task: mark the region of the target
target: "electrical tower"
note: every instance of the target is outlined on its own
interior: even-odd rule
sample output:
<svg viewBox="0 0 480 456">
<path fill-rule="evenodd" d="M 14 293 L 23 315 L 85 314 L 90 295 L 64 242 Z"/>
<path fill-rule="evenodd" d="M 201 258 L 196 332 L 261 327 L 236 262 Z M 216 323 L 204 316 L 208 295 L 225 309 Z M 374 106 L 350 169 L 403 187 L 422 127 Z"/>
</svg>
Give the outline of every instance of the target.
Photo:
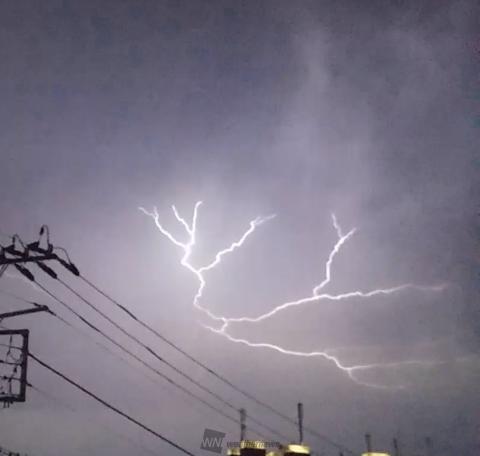
<svg viewBox="0 0 480 456">
<path fill-rule="evenodd" d="M 26 398 L 27 381 L 29 329 L 1 329 L 0 334 L 0 401 L 5 407 L 9 406 L 14 402 L 25 402 Z M 6 246 L 0 245 L 0 279 L 8 267 L 14 267 L 19 273 L 30 281 L 35 282 L 35 278 L 26 265 L 33 263 L 49 275 L 54 272 L 43 262 L 54 260 L 61 264 L 72 272 L 78 274 L 78 270 L 71 262 L 59 257 L 54 251 L 54 247 L 49 240 L 49 228 L 45 225 L 41 227 L 38 240 L 25 245 L 18 235 L 13 236 L 10 244 Z M 41 312 L 51 312 L 47 306 L 32 303 L 33 307 L 0 314 L 0 323 L 6 319 Z M 43 236 L 46 236 L 46 248 L 39 247 Z"/>
</svg>

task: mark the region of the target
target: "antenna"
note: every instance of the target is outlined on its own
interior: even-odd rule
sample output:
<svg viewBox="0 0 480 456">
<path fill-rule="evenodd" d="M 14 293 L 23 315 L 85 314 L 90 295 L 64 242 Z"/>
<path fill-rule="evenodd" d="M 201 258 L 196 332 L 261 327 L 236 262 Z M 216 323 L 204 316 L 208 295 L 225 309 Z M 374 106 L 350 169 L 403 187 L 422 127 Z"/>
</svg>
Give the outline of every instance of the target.
<svg viewBox="0 0 480 456">
<path fill-rule="evenodd" d="M 299 438 L 299 442 L 302 446 L 303 444 L 303 405 L 300 401 L 297 405 L 298 421 Z"/>
<path fill-rule="evenodd" d="M 365 436 L 365 441 L 366 445 L 367 453 L 371 453 L 372 451 L 371 435 L 368 433 L 366 433 Z"/>
<path fill-rule="evenodd" d="M 396 438 L 393 438 L 393 444 L 394 456 L 400 456 L 400 453 L 399 446 L 398 442 Z"/>
<path fill-rule="evenodd" d="M 246 410 L 242 408 L 241 410 L 240 408 L 240 440 L 241 442 L 245 440 L 246 428 L 246 423 L 245 425 L 246 417 Z"/>
</svg>

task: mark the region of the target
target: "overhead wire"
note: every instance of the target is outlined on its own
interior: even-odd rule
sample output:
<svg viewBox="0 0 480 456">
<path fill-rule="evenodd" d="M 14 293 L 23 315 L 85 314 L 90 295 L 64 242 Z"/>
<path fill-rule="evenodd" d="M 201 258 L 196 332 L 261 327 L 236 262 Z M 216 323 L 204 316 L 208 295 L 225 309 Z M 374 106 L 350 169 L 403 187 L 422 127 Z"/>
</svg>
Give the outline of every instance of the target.
<svg viewBox="0 0 480 456">
<path fill-rule="evenodd" d="M 64 408 L 68 410 L 73 413 L 79 413 L 74 407 L 57 397 L 52 394 L 41 389 L 36 386 L 32 385 L 31 383 L 27 383 L 27 385 L 30 389 L 34 391 L 48 400 L 61 405 Z M 101 422 L 97 423 L 98 424 L 109 432 L 129 442 L 133 446 L 137 447 L 150 454 L 155 456 L 158 454 L 153 451 L 145 446 L 124 434 L 119 432 L 115 431 Z"/>
<path fill-rule="evenodd" d="M 137 355 L 125 347 L 85 318 L 63 300 L 59 298 L 34 279 L 35 284 L 43 291 L 60 304 L 71 312 L 85 324 L 124 352 L 148 369 L 175 387 L 225 418 L 238 424 L 238 419 L 234 418 L 227 414 L 217 407 L 211 404 L 182 385 L 172 379 L 168 376 L 149 364 Z"/>
<path fill-rule="evenodd" d="M 12 397 L 19 393 L 14 392 L 13 383 L 18 384 L 21 388 L 21 378 L 17 377 L 18 370 L 22 363 L 26 355 L 22 353 L 23 349 L 15 346 L 13 341 L 14 337 L 13 334 L 10 334 L 8 344 L 1 344 L 7 348 L 4 359 L 0 359 L 0 366 L 7 366 L 10 371 L 8 375 L 4 374 L 0 375 L 0 399 L 5 404 L 9 401 L 9 397 Z M 12 355 L 14 350 L 18 350 L 21 352 L 18 358 Z M 6 384 L 6 387 L 3 385 Z"/>
<path fill-rule="evenodd" d="M 37 306 L 41 306 L 46 308 L 46 312 L 51 316 L 57 319 L 65 325 L 70 328 L 82 335 L 83 337 L 87 338 L 100 348 L 108 353 L 133 367 L 133 365 L 127 359 L 122 357 L 100 341 L 92 339 L 86 332 L 79 327 L 76 326 L 55 312 L 48 306 L 44 304 L 40 304 L 35 301 L 26 299 L 24 298 L 4 290 L 0 288 L 0 293 L 7 295 L 27 304 Z"/>
<path fill-rule="evenodd" d="M 59 315 L 51 310 L 47 305 L 42 305 L 48 309 L 48 314 L 57 319 L 96 345 L 101 349 L 107 352 L 109 355 L 114 357 L 122 362 L 127 364 L 131 368 L 135 368 L 134 364 L 127 358 L 122 357 L 119 353 L 115 352 L 106 345 L 100 341 L 92 339 L 90 335 L 79 327 L 76 326 Z M 27 300 L 18 296 L 14 296 L 19 300 L 26 303 L 39 305 L 33 301 Z M 159 384 L 158 380 L 146 376 L 149 380 L 157 384 Z M 0 289 L 0 293 L 4 293 L 4 290 Z M 4 345 L 7 347 L 9 346 L 5 344 L 0 344 L 0 346 Z M 145 376 L 145 373 L 142 375 Z"/>
<path fill-rule="evenodd" d="M 166 365 L 181 376 L 197 386 L 199 388 L 219 401 L 225 406 L 237 412 L 239 409 L 229 401 L 202 384 L 161 356 L 155 351 L 125 329 L 79 293 L 60 278 L 56 278 L 60 283 L 98 314 L 100 315 L 121 332 L 140 346 L 147 351 L 158 360 Z M 255 418 L 249 416 L 249 420 L 253 423 L 274 435 L 283 439 L 287 439 L 287 437 Z"/>
<path fill-rule="evenodd" d="M 72 293 L 125 335 L 139 345 L 158 360 L 195 385 L 199 388 L 219 401 L 225 406 L 237 412 L 239 411 L 236 406 L 199 382 L 168 361 L 163 358 L 150 347 L 146 345 L 139 339 L 126 330 L 70 286 L 66 282 L 59 278 L 56 272 L 42 262 L 36 262 L 38 267 L 52 278 L 58 281 Z M 96 327 L 75 311 L 51 293 L 43 286 L 38 283 L 30 272 L 26 277 L 43 291 L 56 300 L 73 313 L 92 329 L 100 333 L 119 348 L 124 349 L 123 347 Z M 270 433 L 288 441 L 287 437 L 253 417 L 249 417 L 250 421 Z M 55 247 L 54 250 L 61 250 L 65 255 L 69 263 L 67 263 L 57 256 L 57 259 L 73 273 L 77 268 L 72 264 L 67 251 L 60 247 Z M 233 418 L 217 408 L 195 395 L 195 398 L 215 411 L 238 424 L 238 419 Z M 37 251 L 42 251 L 38 242 L 27 245 Z M 145 362 L 129 351 L 126 352 L 146 366 Z M 49 231 L 47 226 L 43 226 L 40 235 L 44 233 L 46 227 L 47 239 Z M 21 239 L 18 236 L 18 241 L 25 249 L 27 248 Z M 168 381 L 172 380 L 162 374 L 161 376 Z M 155 368 L 154 373 L 160 374 Z M 258 433 L 263 437 L 262 433 Z"/>
<path fill-rule="evenodd" d="M 45 362 L 30 352 L 28 356 L 35 361 L 41 366 L 53 373 L 92 398 L 104 406 L 131 422 L 166 443 L 189 456 L 195 456 L 194 454 L 177 443 L 154 430 L 137 419 L 126 413 L 117 407 L 111 404 L 96 394 L 92 392 Z"/>
<path fill-rule="evenodd" d="M 79 271 L 71 261 L 66 250 L 59 247 L 54 247 L 54 250 L 62 250 L 68 259 L 68 263 L 57 256 L 58 260 L 75 275 L 82 279 L 85 283 L 95 290 L 150 332 L 156 336 L 200 367 L 202 368 L 218 379 L 246 397 L 270 411 L 283 419 L 296 426 L 297 424 L 295 420 L 280 412 L 278 410 L 239 387 L 222 375 L 213 370 L 178 346 L 135 315 L 128 309 L 79 273 Z M 353 454 L 353 451 L 327 437 L 308 427 L 303 427 L 306 431 L 320 439 L 341 450 Z M 62 280 L 54 276 L 72 292 L 85 302 L 86 300 L 78 293 Z M 85 319 L 74 312 L 80 319 L 92 329 L 101 333 L 105 338 L 105 335 Z M 37 265 L 51 276 L 53 271 L 39 262 L 38 261 Z M 144 348 L 148 350 L 153 355 L 163 362 L 166 361 L 154 353 L 152 349 L 140 342 Z M 256 425 L 261 425 L 270 432 L 281 435 L 272 429 L 262 423 Z M 100 313 L 109 321 L 122 331 L 116 323 L 103 313 Z M 48 294 L 53 297 L 46 289 L 42 287 L 36 282 L 37 286 L 39 286 Z M 216 393 L 210 392 L 215 397 L 223 402 L 223 400 L 218 398 Z M 25 249 L 25 246 L 18 237 L 18 240 Z M 118 346 L 112 339 L 107 337 L 110 341 Z M 41 251 L 38 247 L 38 241 L 36 244 L 37 251 Z M 49 250 L 52 246 L 48 242 Z M 188 373 L 183 376 L 189 378 Z M 171 365 L 172 369 L 179 370 Z M 74 311 L 70 307 L 69 311 Z M 90 302 L 89 305 L 94 307 Z M 200 388 L 205 389 L 197 384 Z M 59 300 L 55 296 L 54 299 Z M 61 304 L 66 305 L 62 301 Z M 210 391 L 207 387 L 206 391 Z M 133 355 L 127 351 L 128 354 Z M 252 418 L 249 419 L 254 422 Z"/>
<path fill-rule="evenodd" d="M 239 393 L 286 421 L 297 427 L 297 422 L 293 419 L 250 393 L 239 387 L 227 378 L 190 354 L 138 317 L 129 309 L 120 303 L 89 280 L 80 274 L 79 278 L 122 311 L 152 334 L 160 339 L 178 352 L 210 374 Z M 354 455 L 354 451 L 343 445 L 322 434 L 310 427 L 304 425 L 304 430 L 308 432 L 312 435 L 338 449 Z"/>
<path fill-rule="evenodd" d="M 48 308 L 48 314 L 58 319 L 72 329 L 78 332 L 83 336 L 88 338 L 90 340 L 100 348 L 106 351 L 111 355 L 123 362 L 127 363 L 130 367 L 134 367 L 132 363 L 126 358 L 124 358 L 99 341 L 93 340 L 82 330 L 78 327 L 61 317 L 56 313 L 51 310 L 48 306 L 44 306 Z M 11 296 L 18 300 L 28 304 L 41 305 L 34 301 L 28 300 L 17 295 L 14 295 L 4 290 L 0 289 L 0 293 L 6 294 Z M 38 392 L 47 396 L 48 394 L 37 387 L 33 387 L 30 383 L 26 385 L 30 387 Z M 222 416 L 229 419 L 237 424 L 235 419 L 227 415 Z M 43 286 L 37 283 L 37 285 L 43 292 L 47 293 L 47 290 L 43 290 Z M 217 413 L 219 413 L 219 409 L 212 409 Z M 149 377 L 147 377 L 149 380 L 157 382 Z M 0 345 L 4 345 L 9 348 L 9 345 L 5 344 L 0 344 Z M 194 399 L 201 400 L 195 396 L 194 395 Z M 131 353 L 127 353 L 131 356 L 133 356 Z M 186 393 L 191 397 L 193 395 Z M 204 403 L 204 405 L 207 405 L 209 403 Z M 185 393 L 187 391 L 181 390 Z M 53 297 L 53 294 L 50 295 Z"/>
<path fill-rule="evenodd" d="M 148 369 L 165 380 L 176 388 L 181 390 L 183 393 L 196 400 L 228 420 L 237 424 L 239 420 L 225 413 L 220 409 L 214 406 L 202 398 L 176 382 L 151 366 L 135 354 L 127 349 L 79 314 L 74 309 L 59 298 L 42 285 L 35 280 L 36 286 L 42 291 L 65 307 L 85 324 L 117 347 L 131 357 Z M 117 358 L 133 367 L 127 359 L 123 358 L 103 344 L 97 341 L 92 341 L 101 348 Z M 48 313 L 57 318 L 71 328 L 82 333 L 80 329 L 61 317 L 46 306 L 49 310 Z M 26 303 L 32 304 L 36 304 L 35 302 L 16 296 L 16 298 Z M 264 437 L 262 434 L 258 433 L 260 436 Z M 5 290 L 0 290 L 1 293 Z"/>
</svg>

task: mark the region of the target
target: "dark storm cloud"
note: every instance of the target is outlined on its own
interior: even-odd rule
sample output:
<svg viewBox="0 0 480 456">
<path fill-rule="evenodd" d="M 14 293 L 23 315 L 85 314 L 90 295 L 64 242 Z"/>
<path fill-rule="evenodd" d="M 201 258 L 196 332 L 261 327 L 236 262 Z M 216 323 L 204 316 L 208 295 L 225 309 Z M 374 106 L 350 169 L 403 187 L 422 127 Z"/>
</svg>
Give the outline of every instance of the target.
<svg viewBox="0 0 480 456">
<path fill-rule="evenodd" d="M 0 16 L 0 65 L 2 178 L 0 184 L 1 231 L 33 238 L 42 222 L 50 225 L 55 242 L 66 247 L 82 271 L 184 347 L 243 386 L 292 416 L 295 402 L 305 400 L 309 425 L 359 451 L 363 432 L 373 431 L 379 446 L 389 448 L 391 435 L 397 434 L 411 452 L 420 453 L 423 436 L 432 434 L 439 455 L 461 452 L 467 456 L 476 454 L 475 424 L 478 419 L 478 279 L 475 275 L 475 215 L 478 196 L 477 131 L 474 127 L 478 42 L 474 22 L 479 13 L 473 2 L 418 2 L 407 5 L 394 2 L 247 2 L 51 1 L 3 3 Z M 335 211 L 344 230 L 356 226 L 359 230 L 335 261 L 332 293 L 409 283 L 450 285 L 444 293 L 425 294 L 410 292 L 386 299 L 324 304 L 287 312 L 261 326 L 237 325 L 233 330 L 237 335 L 303 350 L 334 348 L 345 362 L 369 362 L 421 358 L 449 361 L 429 369 L 406 368 L 363 373 L 362 380 L 405 381 L 410 387 L 398 393 L 358 387 L 330 363 L 317 359 L 300 359 L 232 344 L 204 330 L 190 304 L 197 282 L 178 264 L 180 252 L 163 239 L 137 207 L 158 205 L 164 223 L 175 230 L 169 206 L 173 202 L 186 214 L 198 198 L 206 201 L 199 217 L 199 264 L 237 237 L 254 216 L 276 213 L 278 217 L 259 228 L 244 249 L 236 251 L 220 269 L 211 273 L 205 297 L 207 306 L 230 316 L 255 315 L 283 301 L 307 295 L 322 278 L 324 262 L 335 239 L 329 212 Z M 83 336 L 42 316 L 19 321 L 32 330 L 32 346 L 37 354 L 197 453 L 204 427 L 223 430 L 236 439 L 235 428 L 166 384 L 161 386 L 103 353 Z M 32 392 L 27 404 L 1 412 L 0 443 L 33 454 L 80 454 L 86 451 L 120 455 L 139 451 L 103 428 L 103 424 L 157 451 L 171 451 L 109 415 L 81 395 L 35 366 L 30 373 L 31 382 L 57 395 L 77 413 Z M 226 396 L 294 438 L 294 430 L 224 388 Z M 164 354 L 210 386 L 212 380 L 155 339 L 147 340 Z M 43 297 L 25 283 L 3 278 L 0 286 L 39 300 Z M 329 455 L 336 450 L 312 439 L 312 447 Z M 20 304 L 2 298 L 1 307 L 12 308 Z M 78 308 L 105 328 L 88 309 Z M 141 331 L 115 314 L 130 330 Z"/>
</svg>

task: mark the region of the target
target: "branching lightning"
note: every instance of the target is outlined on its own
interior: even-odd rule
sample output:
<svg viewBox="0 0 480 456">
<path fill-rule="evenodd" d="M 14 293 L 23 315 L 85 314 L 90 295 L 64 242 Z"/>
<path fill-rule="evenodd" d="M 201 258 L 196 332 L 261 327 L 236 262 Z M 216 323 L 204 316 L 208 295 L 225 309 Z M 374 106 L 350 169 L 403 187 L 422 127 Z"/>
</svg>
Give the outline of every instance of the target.
<svg viewBox="0 0 480 456">
<path fill-rule="evenodd" d="M 311 295 L 297 300 L 282 303 L 265 313 L 256 316 L 228 317 L 217 315 L 200 303 L 206 284 L 205 273 L 213 269 L 220 264 L 224 256 L 232 252 L 243 245 L 249 236 L 262 224 L 276 216 L 258 217 L 249 222 L 249 227 L 238 240 L 234 242 L 228 247 L 218 252 L 210 263 L 200 267 L 195 267 L 191 262 L 191 257 L 196 241 L 196 233 L 198 213 L 202 202 L 198 201 L 194 207 L 191 222 L 187 222 L 179 213 L 173 204 L 172 209 L 175 218 L 185 229 L 187 236 L 187 240 L 183 242 L 179 240 L 160 223 L 160 217 L 156 207 L 149 211 L 142 207 L 139 208 L 142 212 L 153 219 L 158 230 L 175 245 L 183 251 L 180 263 L 196 277 L 199 285 L 193 300 L 193 306 L 204 313 L 212 320 L 222 325 L 218 329 L 204 324 L 205 328 L 228 339 L 229 341 L 246 345 L 252 348 L 267 348 L 288 355 L 300 357 L 321 357 L 331 362 L 338 368 L 343 371 L 355 382 L 362 385 L 379 388 L 391 388 L 388 386 L 361 381 L 356 375 L 358 372 L 373 369 L 398 367 L 408 365 L 427 367 L 441 363 L 437 361 L 412 360 L 387 363 L 377 363 L 347 366 L 340 361 L 338 357 L 333 355 L 330 350 L 304 352 L 287 349 L 274 344 L 254 342 L 232 336 L 227 330 L 232 323 L 258 323 L 269 318 L 286 309 L 325 300 L 338 301 L 353 298 L 367 298 L 383 295 L 388 295 L 408 290 L 427 291 L 442 291 L 446 285 L 422 286 L 409 283 L 387 288 L 381 288 L 368 291 L 356 290 L 339 294 L 320 293 L 331 282 L 332 276 L 331 271 L 334 258 L 340 251 L 342 247 L 356 232 L 356 227 L 344 234 L 334 214 L 332 214 L 332 223 L 337 235 L 337 240 L 329 254 L 325 266 L 325 278 L 318 284 L 313 287 Z"/>
<path fill-rule="evenodd" d="M 228 319 L 224 317 L 218 316 L 200 304 L 200 300 L 202 296 L 206 283 L 204 273 L 211 270 L 221 263 L 223 257 L 243 245 L 246 239 L 255 231 L 256 227 L 276 216 L 272 215 L 265 217 L 258 217 L 250 222 L 248 230 L 236 241 L 232 243 L 229 247 L 222 250 L 217 253 L 212 261 L 206 265 L 196 268 L 191 264 L 190 259 L 196 240 L 196 227 L 198 211 L 203 201 L 200 201 L 195 204 L 191 223 L 188 223 L 184 218 L 180 216 L 175 206 L 172 204 L 172 210 L 175 217 L 179 223 L 181 223 L 187 232 L 188 238 L 186 242 L 182 242 L 178 240 L 167 230 L 160 224 L 158 211 L 155 206 L 152 213 L 142 207 L 138 208 L 145 214 L 152 217 L 159 231 L 165 236 L 174 244 L 183 250 L 183 255 L 181 259 L 181 264 L 195 275 L 199 283 L 198 290 L 194 297 L 193 303 L 194 307 L 205 313 L 212 319 L 216 321 L 221 321 L 228 325 Z"/>
</svg>

